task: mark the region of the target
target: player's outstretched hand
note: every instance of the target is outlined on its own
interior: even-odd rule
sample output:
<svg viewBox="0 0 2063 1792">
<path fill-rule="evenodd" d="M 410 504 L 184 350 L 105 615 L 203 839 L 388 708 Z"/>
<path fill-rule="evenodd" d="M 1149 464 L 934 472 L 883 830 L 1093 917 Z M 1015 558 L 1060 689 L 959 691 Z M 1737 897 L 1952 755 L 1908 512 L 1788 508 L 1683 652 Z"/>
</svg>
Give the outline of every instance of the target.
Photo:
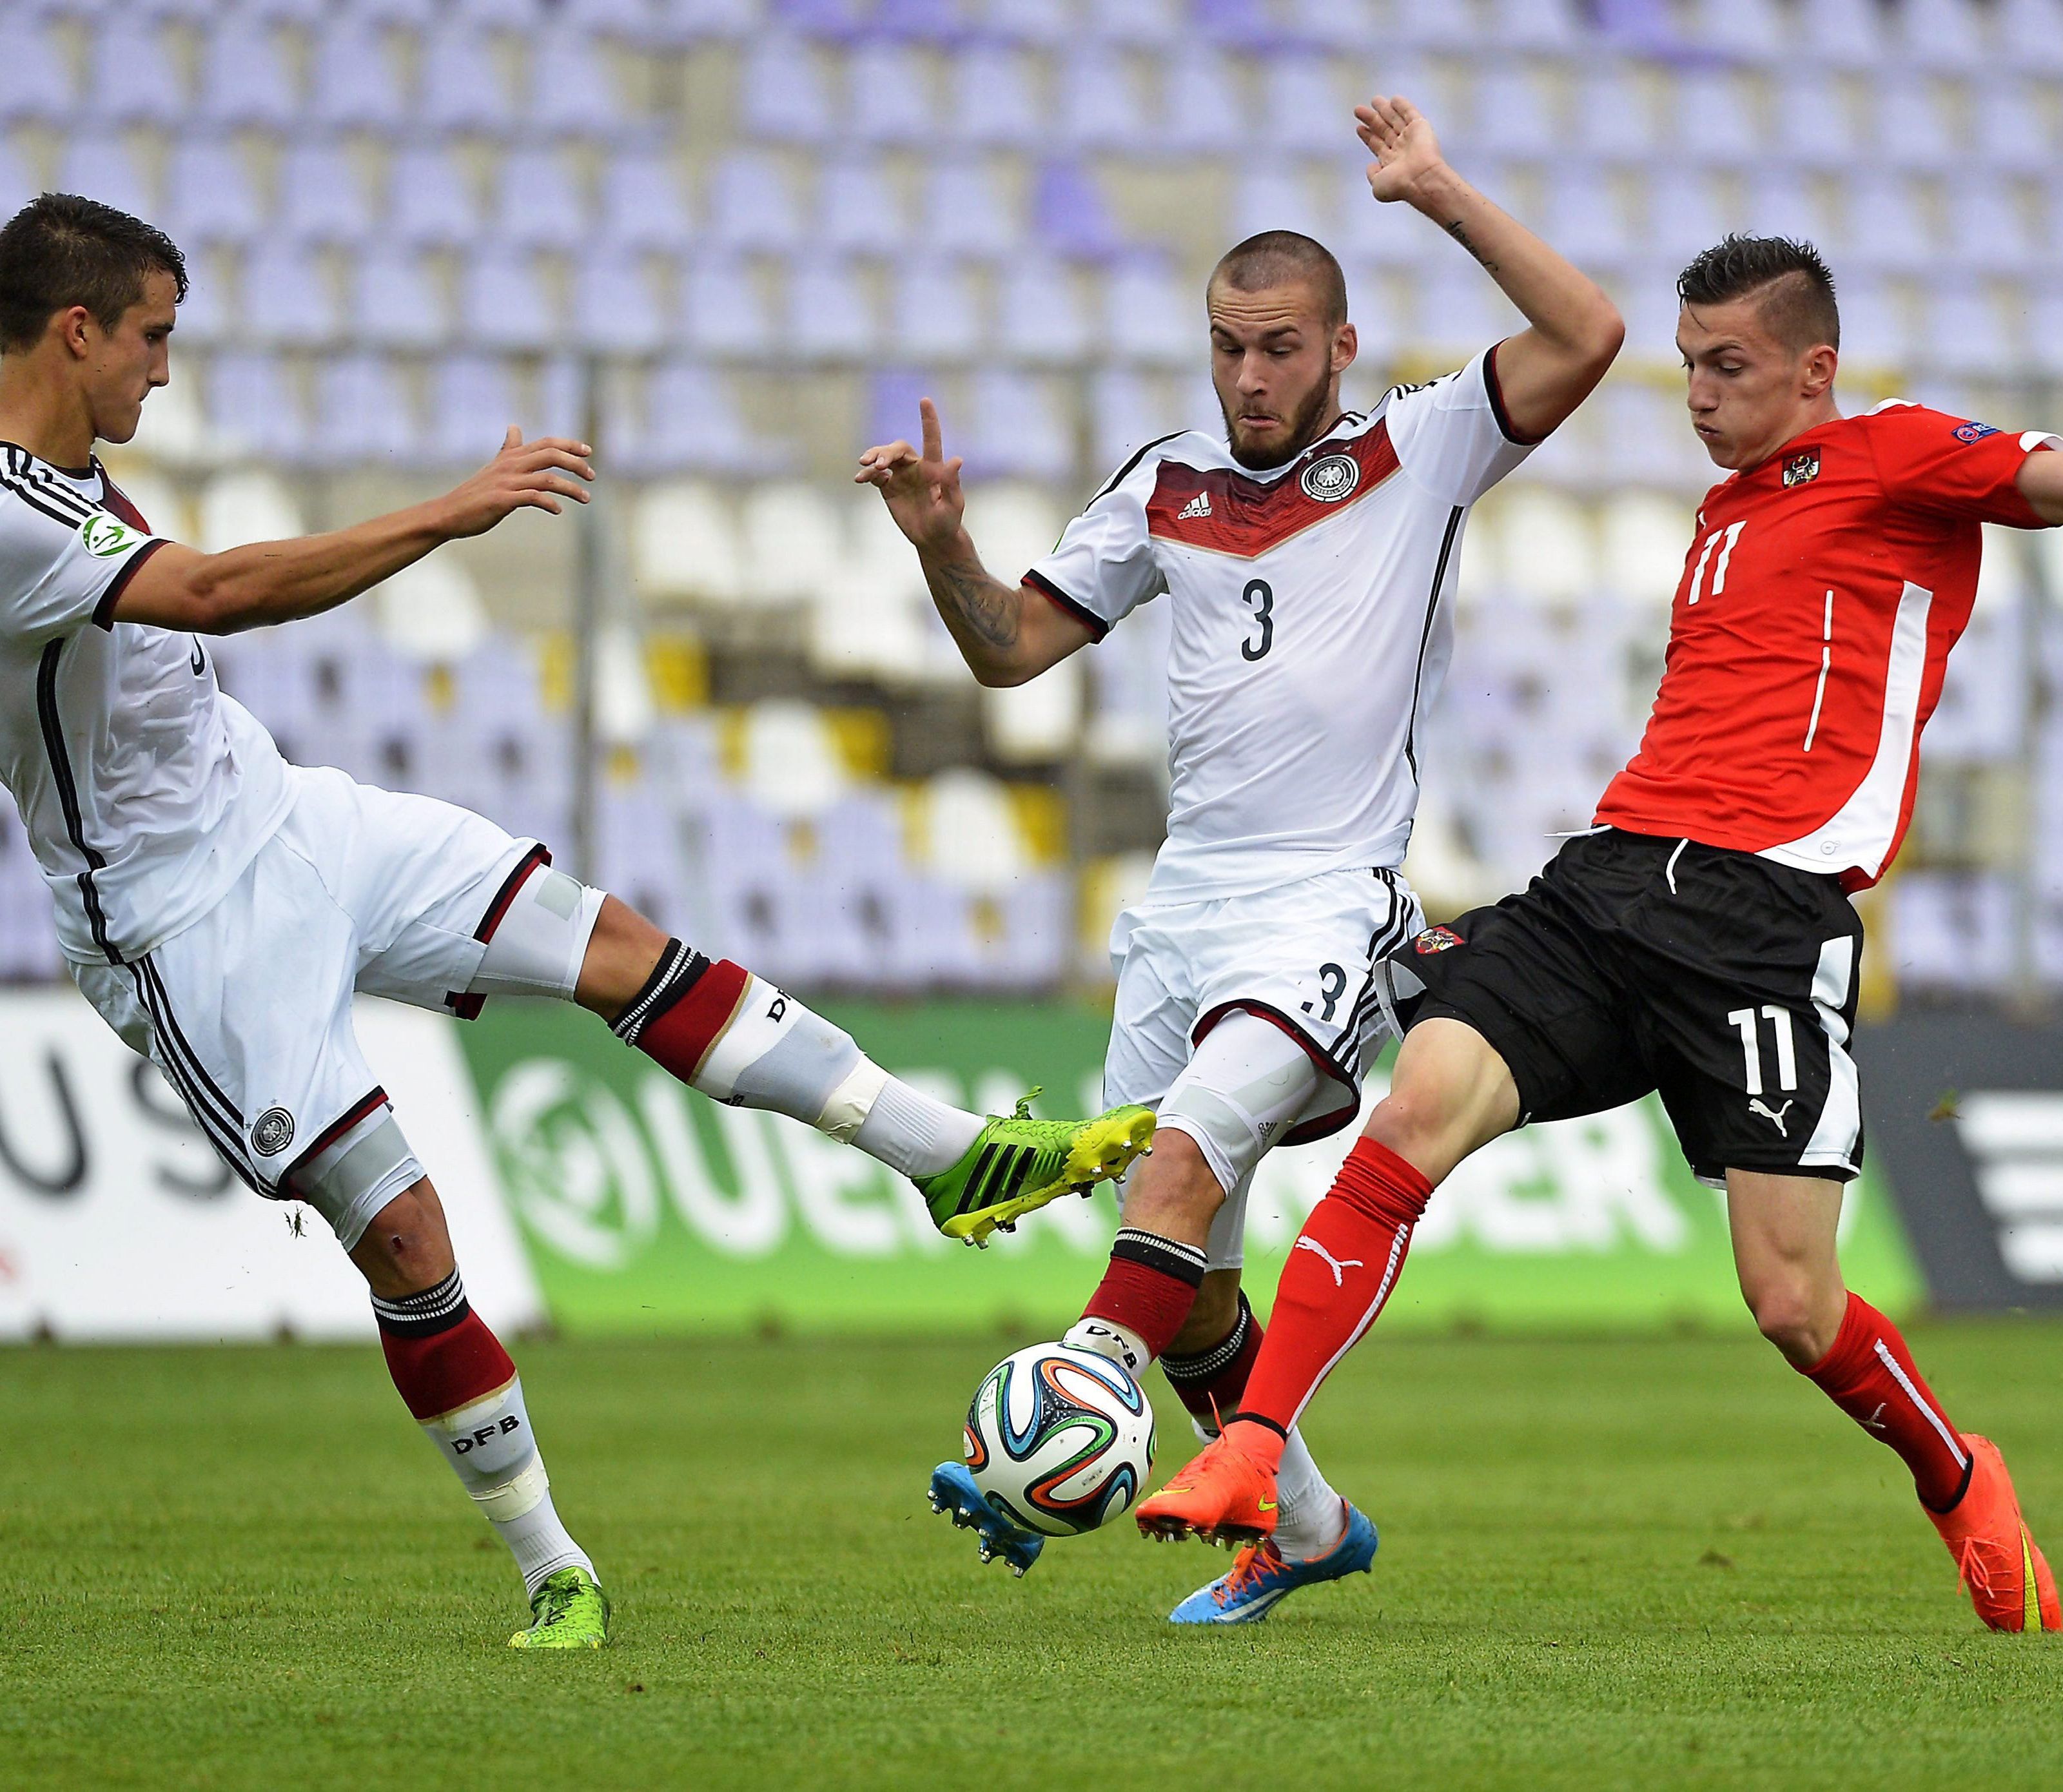
<svg viewBox="0 0 2063 1792">
<path fill-rule="evenodd" d="M 483 469 L 448 493 L 446 499 L 445 531 L 452 539 L 477 536 L 494 527 L 518 508 L 537 508 L 557 514 L 562 511 L 562 498 L 588 502 L 585 484 L 595 476 L 589 460 L 592 450 L 587 444 L 563 438 L 545 437 L 525 444 L 519 428 L 511 425 L 499 453 Z"/>
<path fill-rule="evenodd" d="M 920 400 L 922 452 L 904 440 L 870 448 L 861 456 L 855 482 L 871 484 L 879 488 L 892 516 L 908 539 L 919 548 L 950 542 L 960 530 L 965 501 L 959 479 L 962 459 L 944 457 L 939 414 L 931 399 Z"/>
<path fill-rule="evenodd" d="M 1409 100 L 1399 96 L 1377 96 L 1355 109 L 1358 136 L 1375 158 L 1365 171 L 1374 199 L 1385 203 L 1410 199 L 1418 181 L 1443 163 L 1443 157 L 1432 127 Z"/>
</svg>

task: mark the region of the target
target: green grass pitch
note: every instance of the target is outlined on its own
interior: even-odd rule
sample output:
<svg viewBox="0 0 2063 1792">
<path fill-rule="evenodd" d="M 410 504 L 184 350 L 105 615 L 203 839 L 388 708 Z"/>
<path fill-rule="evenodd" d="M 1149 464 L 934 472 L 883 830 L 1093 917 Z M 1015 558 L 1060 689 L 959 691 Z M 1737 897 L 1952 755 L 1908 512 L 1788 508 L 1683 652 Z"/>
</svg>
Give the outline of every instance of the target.
<svg viewBox="0 0 2063 1792">
<path fill-rule="evenodd" d="M 1125 1521 L 1090 1539 L 1059 1544 L 1019 1583 L 924 1507 L 926 1472 L 955 1445 L 961 1404 L 1003 1341 L 531 1345 L 517 1352 L 561 1505 L 618 1601 L 618 1645 L 590 1657 L 523 1656 L 502 1646 L 522 1613 L 512 1568 L 395 1400 L 369 1349 L 0 1350 L 0 1777 L 9 1787 L 1885 1787 L 2055 1783 L 2063 1737 L 2063 1639 L 1993 1637 L 1979 1629 L 1899 1468 L 1751 1338 L 1639 1341 L 1373 1340 L 1333 1380 L 1310 1427 L 1315 1447 L 1383 1528 L 1376 1577 L 1299 1596 L 1262 1627 L 1172 1634 L 1164 1610 L 1229 1558 L 1198 1546 L 1148 1547 Z M 2037 1531 L 2063 1545 L 2062 1328 L 2004 1323 L 1921 1327 L 1912 1341 L 1950 1410 L 2004 1443 Z M 1164 1472 L 1190 1453 L 1179 1408 L 1156 1377 Z"/>
</svg>

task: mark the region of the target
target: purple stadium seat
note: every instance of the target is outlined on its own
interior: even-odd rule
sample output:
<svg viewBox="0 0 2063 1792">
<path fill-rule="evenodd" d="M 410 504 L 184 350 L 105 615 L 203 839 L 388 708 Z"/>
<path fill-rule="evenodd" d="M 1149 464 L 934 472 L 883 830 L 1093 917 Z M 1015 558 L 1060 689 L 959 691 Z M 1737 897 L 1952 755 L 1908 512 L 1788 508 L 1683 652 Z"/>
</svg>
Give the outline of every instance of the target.
<svg viewBox="0 0 2063 1792">
<path fill-rule="evenodd" d="M 867 28 L 874 34 L 901 40 L 941 46 L 954 44 L 967 34 L 967 26 L 957 0 L 878 0 Z"/>
<path fill-rule="evenodd" d="M 1172 50 L 1184 39 L 1186 9 L 1179 0 L 1099 0 L 1089 8 L 1084 25 L 1089 34 L 1104 42 L 1143 49 Z"/>
<path fill-rule="evenodd" d="M 744 150 L 727 155 L 715 169 L 710 189 L 710 227 L 716 242 L 738 250 L 785 250 L 800 247 L 804 238 L 792 193 L 777 160 L 765 153 Z"/>
<path fill-rule="evenodd" d="M 1978 380 L 2002 379 L 2012 372 L 2020 359 L 2000 307 L 1989 291 L 1968 279 L 1957 279 L 1947 284 L 1929 284 L 1925 293 L 1924 319 L 1920 335 L 1927 364 L 1937 371 Z"/>
<path fill-rule="evenodd" d="M 847 63 L 846 88 L 847 129 L 855 139 L 867 144 L 907 146 L 932 139 L 939 133 L 935 107 L 920 52 L 906 46 L 891 43 L 863 43 L 852 50 Z"/>
<path fill-rule="evenodd" d="M 1001 258 L 1015 251 L 1022 235 L 1007 199 L 987 168 L 977 163 L 947 162 L 932 165 L 924 184 L 922 239 L 940 253 Z"/>
<path fill-rule="evenodd" d="M 320 28 L 312 41 L 308 111 L 313 122 L 340 128 L 394 130 L 400 127 L 406 109 L 397 67 L 384 32 L 360 14 L 341 12 Z"/>
<path fill-rule="evenodd" d="M 396 240 L 415 247 L 457 247 L 470 243 L 480 235 L 479 211 L 472 186 L 462 164 L 450 149 L 411 142 L 398 151 L 391 166 L 388 194 L 389 227 Z"/>
<path fill-rule="evenodd" d="M 1597 59 L 1582 75 L 1571 121 L 1570 139 L 1573 146 L 1595 158 L 1615 163 L 1644 163 L 1654 159 L 1660 143 L 1652 106 L 1633 64 L 1616 57 Z"/>
<path fill-rule="evenodd" d="M 216 126 L 282 127 L 299 115 L 299 103 L 275 30 L 266 22 L 232 14 L 212 27 L 203 43 L 197 115 Z"/>
<path fill-rule="evenodd" d="M 1055 86 L 1058 101 L 1057 133 L 1062 143 L 1077 149 L 1101 151 L 1143 151 L 1155 135 L 1136 80 L 1123 59 L 1090 50 L 1078 50 L 1058 72 Z"/>
<path fill-rule="evenodd" d="M 37 186 L 11 145 L 0 140 L 0 216 L 9 217 L 36 195 Z"/>
<path fill-rule="evenodd" d="M 1945 71 L 1967 72 L 1982 66 L 1992 54 L 1983 23 L 1985 10 L 1969 5 L 1967 0 L 1903 0 L 1897 11 L 1897 46 L 1900 53 L 1917 65 Z"/>
<path fill-rule="evenodd" d="M 183 114 L 186 104 L 164 34 L 154 22 L 116 14 L 101 22 L 94 34 L 81 112 L 102 127 L 135 123 L 171 124 Z"/>
<path fill-rule="evenodd" d="M 783 27 L 810 36 L 833 41 L 850 41 L 863 34 L 867 25 L 864 10 L 856 0 L 772 0 L 770 11 Z"/>
<path fill-rule="evenodd" d="M 311 451 L 325 462 L 341 464 L 379 460 L 407 460 L 418 457 L 421 442 L 405 387 L 395 367 L 382 356 L 359 353 L 324 358 L 316 372 L 316 421 Z"/>
<path fill-rule="evenodd" d="M 400 348 L 426 348 L 445 341 L 448 331 L 442 291 L 420 255 L 384 243 L 376 243 L 352 262 L 350 315 L 355 332 L 368 343 Z"/>
<path fill-rule="evenodd" d="M 897 259 L 892 267 L 895 284 L 890 303 L 889 331 L 893 351 L 907 358 L 922 356 L 939 364 L 956 364 L 972 360 L 983 348 L 986 335 L 981 308 L 966 264 L 921 255 Z M 915 425 L 905 422 L 890 436 L 874 440 L 894 440 Z"/>
<path fill-rule="evenodd" d="M 416 98 L 417 117 L 432 130 L 489 135 L 505 134 L 513 127 L 517 115 L 498 74 L 498 62 L 485 32 L 456 22 L 426 35 L 421 43 L 420 86 Z"/>
<path fill-rule="evenodd" d="M 1862 139 L 1839 87 L 1824 70 L 1806 70 L 1788 73 L 1776 84 L 1771 116 L 1771 139 L 1778 159 L 1786 166 L 1823 172 L 1842 171 L 1868 159 Z"/>
<path fill-rule="evenodd" d="M 774 347 L 773 331 L 762 297 L 744 263 L 730 257 L 697 254 L 686 262 L 681 279 L 681 337 L 689 348 L 700 355 L 722 357 L 751 357 L 769 353 Z"/>
<path fill-rule="evenodd" d="M 1750 181 L 1744 227 L 1756 234 L 1782 235 L 1817 243 L 1827 237 L 1828 219 L 1813 187 L 1800 171 L 1786 166 L 1771 166 L 1756 171 Z"/>
<path fill-rule="evenodd" d="M 296 244 L 274 240 L 262 243 L 247 257 L 243 279 L 243 315 L 258 340 L 285 347 L 308 347 L 326 344 L 339 335 L 340 320 L 336 295 L 324 271 L 308 251 Z"/>
<path fill-rule="evenodd" d="M 2063 73 L 2063 0 L 1997 0 L 1997 26 L 2001 62 L 2028 74 Z"/>
<path fill-rule="evenodd" d="M 926 396 L 941 398 L 941 383 L 934 372 L 899 370 L 874 372 L 869 381 L 865 433 L 868 443 L 886 443 L 900 440 L 914 440 L 919 424 L 920 399 Z M 942 416 L 942 425 L 951 440 L 957 440 L 959 425 L 947 410 Z"/>
<path fill-rule="evenodd" d="M 1013 257 L 1001 270 L 997 335 L 999 349 L 1010 360 L 1039 365 L 1060 365 L 1083 360 L 1094 348 L 1090 315 L 1073 273 L 1062 263 L 1036 255 Z"/>
<path fill-rule="evenodd" d="M 849 253 L 891 255 L 908 243 L 909 231 L 899 194 L 884 165 L 871 156 L 851 155 L 830 159 L 818 171 L 814 240 L 828 248 Z"/>
<path fill-rule="evenodd" d="M 491 243 L 476 251 L 463 269 L 460 282 L 459 321 L 461 335 L 485 346 L 515 350 L 537 350 L 551 341 L 556 334 L 556 320 L 533 258 L 528 253 Z"/>
<path fill-rule="evenodd" d="M 1043 162 L 1035 171 L 1032 196 L 1032 227 L 1034 233 L 1052 251 L 1075 259 L 1106 259 L 1120 251 L 1124 241 L 1112 216 L 1102 189 L 1090 172 L 1076 162 L 1069 160 Z"/>
<path fill-rule="evenodd" d="M 1700 170 L 1667 167 L 1654 174 L 1647 185 L 1645 241 L 1655 255 L 1678 269 L 1724 236 L 1730 225 L 1718 205 L 1711 180 Z"/>
<path fill-rule="evenodd" d="M 6 56 L 0 58 L 0 125 L 26 120 L 51 124 L 62 123 L 70 116 L 74 105 L 74 84 L 67 60 L 58 53 L 46 26 L 24 20 L 10 27 Z"/>
<path fill-rule="evenodd" d="M 512 247 L 568 251 L 586 239 L 591 211 L 568 157 L 552 149 L 519 146 L 502 156 L 496 183 L 497 197 L 492 214 L 490 234 Z"/>
<path fill-rule="evenodd" d="M 1019 476 L 1057 481 L 1071 472 L 1074 458 L 1070 428 L 1051 390 L 1039 379 L 1012 372 L 982 371 L 973 378 L 971 416 L 965 436 L 965 456 L 975 476 Z"/>
<path fill-rule="evenodd" d="M 1235 181 L 1229 214 L 1231 236 L 1237 240 L 1269 230 L 1294 230 L 1325 242 L 1330 239 L 1333 219 L 1317 200 L 1317 190 L 1301 163 L 1262 160 L 1242 163 Z"/>
<path fill-rule="evenodd" d="M 573 333 L 581 347 L 597 352 L 642 357 L 658 352 L 667 335 L 649 272 L 641 256 L 618 250 L 586 255 L 576 264 L 573 299 Z"/>
<path fill-rule="evenodd" d="M 779 450 L 754 438 L 720 376 L 712 368 L 696 362 L 674 359 L 663 364 L 639 388 L 641 415 L 633 434 L 618 435 L 617 453 L 626 464 L 646 471 L 667 468 L 760 474 L 778 469 L 785 457 Z"/>
<path fill-rule="evenodd" d="M 1563 133 L 1549 110 L 1546 94 L 1538 74 L 1530 66 L 1514 63 L 1486 67 L 1474 78 L 1473 101 L 1466 130 L 1454 134 L 1471 150 L 1513 159 L 1538 159 L 1547 147 L 1562 140 Z"/>
<path fill-rule="evenodd" d="M 369 22 L 420 30 L 429 29 L 442 14 L 441 0 L 354 0 L 353 10 Z"/>
<path fill-rule="evenodd" d="M 616 141 L 638 129 L 642 123 L 628 109 L 592 39 L 575 27 L 563 25 L 540 35 L 531 46 L 529 94 L 524 112 L 525 127 L 565 138 Z"/>
<path fill-rule="evenodd" d="M 1912 362 L 1917 345 L 1910 315 L 1893 292 L 1882 280 L 1864 275 L 1843 276 L 1840 291 L 1844 356 L 1850 364 L 1874 368 L 1902 367 Z"/>
<path fill-rule="evenodd" d="M 591 37 L 615 40 L 636 50 L 658 47 L 664 40 L 659 9 L 649 0 L 561 0 L 556 16 L 564 28 Z"/>
<path fill-rule="evenodd" d="M 308 446 L 306 428 L 296 389 L 275 360 L 268 355 L 235 351 L 215 356 L 208 367 L 206 383 L 207 415 L 222 448 L 231 455 L 296 461 L 304 456 Z"/>
<path fill-rule="evenodd" d="M 2063 288 L 2051 286 L 2036 293 L 2023 327 L 2023 335 L 2030 346 L 2032 360 L 2051 379 L 2063 378 Z"/>
<path fill-rule="evenodd" d="M 127 144 L 117 135 L 98 131 L 74 134 L 61 156 L 54 176 L 55 190 L 92 198 L 136 215 L 148 218 L 156 214 L 155 196 Z"/>
<path fill-rule="evenodd" d="M 445 0 L 445 18 L 491 32 L 533 36 L 542 29 L 548 17 L 556 10 L 556 5 L 548 5 L 545 0 Z"/>
<path fill-rule="evenodd" d="M 978 44 L 962 52 L 949 67 L 946 131 L 957 141 L 984 146 L 1032 147 L 1044 140 L 1049 123 L 1036 92 L 1030 66 L 1023 54 L 1005 45 Z"/>
<path fill-rule="evenodd" d="M 1532 58 L 1545 55 L 1573 56 L 1583 53 L 1590 43 L 1590 34 L 1574 0 L 1490 0 L 1483 22 L 1486 36 L 1504 53 Z"/>
<path fill-rule="evenodd" d="M 1981 162 L 1992 171 L 2030 176 L 2053 167 L 2059 151 L 2037 98 L 2038 84 L 2009 74 L 1995 74 L 1977 82 L 1972 94 L 1970 137 Z"/>
<path fill-rule="evenodd" d="M 1334 77 L 1335 65 L 1329 60 L 1306 54 L 1276 55 L 1265 63 L 1262 77 L 1261 123 L 1257 135 L 1271 153 L 1294 151 L 1336 155 L 1356 151 L 1351 109 L 1359 96 L 1350 94 Z"/>
<path fill-rule="evenodd" d="M 1934 250 L 1928 228 L 1909 181 L 1884 172 L 1863 172 L 1848 181 L 1841 228 L 1835 234 L 1841 262 L 1888 272 L 1905 272 L 1927 261 Z"/>
<path fill-rule="evenodd" d="M 831 91 L 810 45 L 788 32 L 770 32 L 757 36 L 746 53 L 737 87 L 738 115 L 742 136 L 765 141 L 820 143 L 830 139 L 835 128 Z"/>
<path fill-rule="evenodd" d="M 189 251 L 197 246 L 247 243 L 261 228 L 262 215 L 245 158 L 234 143 L 211 135 L 175 138 L 169 161 L 165 207 L 171 234 Z"/>
<path fill-rule="evenodd" d="M 605 241 L 624 248 L 644 248 L 674 254 L 684 249 L 691 239 L 692 228 L 682 188 L 672 157 L 661 150 L 620 151 L 605 164 L 601 179 L 599 235 Z"/>
<path fill-rule="evenodd" d="M 1971 272 L 2027 277 L 2036 271 L 2040 259 L 2029 232 L 2028 220 L 2013 191 L 1993 177 L 1966 175 L 1951 184 L 1942 212 L 1946 227 L 1946 255 L 1953 267 Z"/>
<path fill-rule="evenodd" d="M 712 41 L 734 41 L 746 38 L 765 24 L 761 0 L 651 0 L 653 41 L 664 45 L 684 47 Z"/>
<path fill-rule="evenodd" d="M 816 360 L 863 360 L 877 352 L 880 333 L 866 288 L 850 261 L 812 255 L 792 263 L 788 271 L 786 323 L 782 346 L 806 359 Z"/>
<path fill-rule="evenodd" d="M 1880 66 L 1890 49 L 1888 17 L 1874 0 L 1812 0 L 1812 4 L 1796 9 L 1800 50 L 1809 61 L 1845 69 L 1858 70 Z"/>
<path fill-rule="evenodd" d="M 509 367 L 500 359 L 470 353 L 449 355 L 436 364 L 432 376 L 428 416 L 429 428 L 423 445 L 425 457 L 440 463 L 468 464 L 485 461 L 498 448 L 510 423 L 518 420 L 518 403 Z"/>
<path fill-rule="evenodd" d="M 1951 128 L 1933 81 L 1912 70 L 1888 70 L 1869 82 L 1869 100 L 1874 127 L 1869 137 L 1872 158 L 1877 163 L 1924 175 L 1958 161 L 1966 152 L 1963 134 Z"/>
<path fill-rule="evenodd" d="M 315 138 L 297 139 L 288 144 L 279 171 L 277 227 L 297 241 L 322 245 L 356 245 L 364 241 L 372 227 L 366 191 L 344 145 L 332 140 Z"/>
<path fill-rule="evenodd" d="M 1233 65 L 1225 54 L 1207 50 L 1177 48 L 1161 66 L 1162 98 L 1160 127 L 1152 140 L 1161 151 L 1182 155 L 1227 153 L 1239 146 L 1246 110 L 1233 78 Z"/>
<path fill-rule="evenodd" d="M 1637 246 L 1623 205 L 1602 169 L 1558 160 L 1551 179 L 1542 184 L 1542 234 L 1561 251 L 1590 272 L 1621 267 L 1635 256 Z"/>
<path fill-rule="evenodd" d="M 1750 105 L 1750 95 L 1739 75 L 1731 70 L 1691 69 L 1679 74 L 1674 99 L 1667 109 L 1675 119 L 1675 141 L 1679 155 L 1709 166 L 1742 167 L 1759 159 L 1763 143 Z"/>
<path fill-rule="evenodd" d="M 1105 333 L 1112 355 L 1123 362 L 1195 366 L 1205 348 L 1201 297 L 1187 289 L 1170 263 L 1156 257 L 1138 256 L 1120 263 L 1112 271 L 1105 293 Z"/>
<path fill-rule="evenodd" d="M 1684 18 L 1684 35 L 1690 42 L 1746 64 L 1773 66 L 1784 61 L 1788 54 L 1788 34 L 1779 0 L 1694 0 Z"/>
<path fill-rule="evenodd" d="M 1077 40 L 1082 31 L 1083 6 L 1079 0 L 969 0 L 969 19 L 983 37 L 998 42 L 1055 47 Z"/>
</svg>

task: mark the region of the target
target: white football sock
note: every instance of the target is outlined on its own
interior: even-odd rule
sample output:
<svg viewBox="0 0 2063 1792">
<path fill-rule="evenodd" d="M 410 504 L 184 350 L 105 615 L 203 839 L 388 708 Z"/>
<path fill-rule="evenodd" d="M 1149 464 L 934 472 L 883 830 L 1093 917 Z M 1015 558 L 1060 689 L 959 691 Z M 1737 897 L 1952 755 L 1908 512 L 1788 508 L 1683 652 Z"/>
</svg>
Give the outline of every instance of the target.
<svg viewBox="0 0 2063 1792">
<path fill-rule="evenodd" d="M 1103 1355 L 1124 1367 L 1135 1376 L 1142 1376 L 1152 1359 L 1142 1337 L 1128 1328 L 1108 1319 L 1084 1317 L 1071 1328 L 1062 1340 L 1064 1346 Z"/>
<path fill-rule="evenodd" d="M 967 1153 L 986 1123 L 979 1117 L 952 1107 L 892 1076 L 886 1079 L 850 1143 L 901 1174 L 912 1178 L 935 1175 L 952 1167 Z"/>
<path fill-rule="evenodd" d="M 1310 1558 L 1328 1553 L 1339 1543 L 1346 1527 L 1343 1500 L 1323 1476 L 1297 1427 L 1289 1432 L 1277 1474 L 1279 1512 L 1273 1537 L 1285 1557 Z"/>
<path fill-rule="evenodd" d="M 421 1424 L 424 1431 L 449 1463 L 468 1493 L 512 1551 L 532 1597 L 550 1573 L 577 1565 L 593 1574 L 592 1561 L 570 1537 L 557 1514 L 549 1495 L 548 1477 L 532 1432 L 518 1376 L 484 1400 Z"/>
</svg>

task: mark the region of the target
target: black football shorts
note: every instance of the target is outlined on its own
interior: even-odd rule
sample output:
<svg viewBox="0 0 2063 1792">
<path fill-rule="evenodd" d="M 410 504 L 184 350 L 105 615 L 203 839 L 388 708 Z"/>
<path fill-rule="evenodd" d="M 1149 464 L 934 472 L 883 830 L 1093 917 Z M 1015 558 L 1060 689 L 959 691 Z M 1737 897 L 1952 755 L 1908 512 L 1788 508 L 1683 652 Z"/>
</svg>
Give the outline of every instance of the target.
<svg viewBox="0 0 2063 1792">
<path fill-rule="evenodd" d="M 1659 1091 L 1693 1171 L 1717 1184 L 1728 1168 L 1852 1179 L 1862 1164 L 1863 1135 L 1856 1067 L 1847 1048 L 1855 1019 L 1862 924 L 1835 878 L 1793 870 L 1750 854 L 1609 829 L 1572 838 L 1525 891 L 1422 933 L 1388 960 L 1389 991 L 1402 1026 L 1440 1016 L 1466 1022 L 1499 1051 L 1517 1083 L 1524 1123 L 1599 1112 Z"/>
</svg>

